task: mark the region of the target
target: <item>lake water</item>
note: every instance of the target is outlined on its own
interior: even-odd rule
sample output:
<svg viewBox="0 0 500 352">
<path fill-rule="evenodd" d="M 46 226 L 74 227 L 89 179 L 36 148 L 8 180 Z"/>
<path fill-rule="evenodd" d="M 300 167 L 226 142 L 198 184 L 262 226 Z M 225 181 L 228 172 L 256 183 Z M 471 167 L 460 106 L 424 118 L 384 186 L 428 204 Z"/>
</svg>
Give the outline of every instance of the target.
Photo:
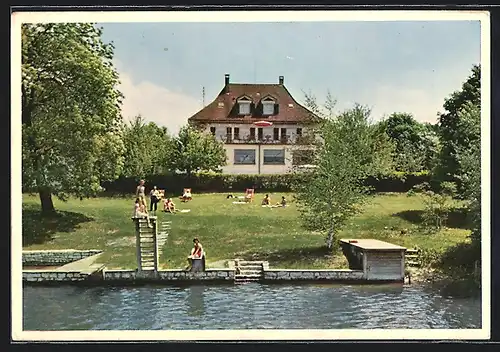
<svg viewBox="0 0 500 352">
<path fill-rule="evenodd" d="M 33 287 L 27 286 L 23 288 L 23 320 L 24 330 L 112 330 L 213 329 L 315 329 L 426 328 L 450 329 L 461 328 L 481 328 L 481 304 L 479 298 L 446 298 L 424 287 L 395 285 L 373 286 L 320 285 L 316 284 L 289 284 L 269 285 L 252 283 L 243 285 L 199 286 L 174 287 L 170 286 L 117 287 Z"/>
</svg>

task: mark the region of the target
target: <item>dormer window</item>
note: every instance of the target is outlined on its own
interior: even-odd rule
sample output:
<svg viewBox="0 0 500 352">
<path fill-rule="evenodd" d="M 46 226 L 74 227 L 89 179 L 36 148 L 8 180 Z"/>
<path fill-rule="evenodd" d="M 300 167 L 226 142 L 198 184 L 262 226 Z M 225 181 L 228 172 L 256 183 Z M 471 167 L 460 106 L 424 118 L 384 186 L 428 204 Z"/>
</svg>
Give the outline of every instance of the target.
<svg viewBox="0 0 500 352">
<path fill-rule="evenodd" d="M 248 97 L 244 96 L 239 99 L 238 100 L 238 109 L 239 107 L 238 114 L 241 115 L 250 115 L 251 113 L 251 106 L 252 100 Z"/>
<path fill-rule="evenodd" d="M 275 107 L 276 101 L 271 97 L 265 97 L 265 98 L 261 100 L 262 106 L 262 114 L 265 115 L 274 115 L 275 113 Z"/>
</svg>

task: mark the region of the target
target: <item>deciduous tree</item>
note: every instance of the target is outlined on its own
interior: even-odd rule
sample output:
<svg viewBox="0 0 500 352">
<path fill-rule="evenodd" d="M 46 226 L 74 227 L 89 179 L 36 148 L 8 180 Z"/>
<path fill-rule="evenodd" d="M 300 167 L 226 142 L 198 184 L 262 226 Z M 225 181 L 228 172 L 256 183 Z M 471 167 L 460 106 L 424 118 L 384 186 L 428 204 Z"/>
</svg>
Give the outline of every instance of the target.
<svg viewBox="0 0 500 352">
<path fill-rule="evenodd" d="M 101 39 L 101 30 L 90 23 L 48 23 L 44 24 L 23 24 L 22 29 L 22 104 L 23 190 L 39 193 L 42 211 L 46 213 L 54 213 L 52 194 L 64 200 L 71 194 L 82 197 L 94 194 L 100 189 L 99 185 L 102 180 L 112 180 L 119 174 L 123 165 L 123 155 L 124 149 L 121 138 L 119 125 L 121 120 L 120 112 L 121 94 L 116 88 L 118 82 L 118 75 L 112 65 L 113 49 L 112 44 L 105 44 Z"/>
<path fill-rule="evenodd" d="M 202 171 L 219 171 L 221 166 L 225 166 L 227 157 L 222 142 L 216 140 L 216 138 L 210 134 L 205 133 L 189 125 L 185 125 L 180 130 L 178 134 L 173 140 L 172 154 L 170 164 L 170 168 L 174 171 L 185 172 L 189 178 L 193 172 Z"/>
<path fill-rule="evenodd" d="M 365 197 L 367 189 L 363 186 L 363 182 L 367 175 L 378 169 L 376 163 L 386 159 L 375 155 L 380 151 L 381 140 L 369 120 L 370 110 L 357 104 L 354 108 L 350 109 L 333 118 L 324 118 L 317 132 L 320 136 L 315 155 L 315 169 L 303 171 L 299 180 L 294 186 L 297 200 L 303 221 L 308 229 L 327 232 L 327 247 L 332 248 L 337 234 L 341 230 L 348 219 L 360 210 L 360 206 Z"/>
</svg>

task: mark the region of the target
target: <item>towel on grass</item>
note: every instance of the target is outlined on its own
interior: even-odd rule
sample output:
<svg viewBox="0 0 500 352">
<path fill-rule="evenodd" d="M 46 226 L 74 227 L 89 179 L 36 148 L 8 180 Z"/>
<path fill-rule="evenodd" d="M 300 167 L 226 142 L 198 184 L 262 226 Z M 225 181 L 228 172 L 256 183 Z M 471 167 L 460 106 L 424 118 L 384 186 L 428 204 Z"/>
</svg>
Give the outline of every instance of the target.
<svg viewBox="0 0 500 352">
<path fill-rule="evenodd" d="M 244 202 L 240 201 L 234 201 L 231 203 L 236 204 L 247 204 L 247 202 L 242 201 Z"/>
<path fill-rule="evenodd" d="M 181 209 L 183 210 L 179 210 L 179 212 L 184 213 L 192 211 L 189 209 Z"/>
</svg>

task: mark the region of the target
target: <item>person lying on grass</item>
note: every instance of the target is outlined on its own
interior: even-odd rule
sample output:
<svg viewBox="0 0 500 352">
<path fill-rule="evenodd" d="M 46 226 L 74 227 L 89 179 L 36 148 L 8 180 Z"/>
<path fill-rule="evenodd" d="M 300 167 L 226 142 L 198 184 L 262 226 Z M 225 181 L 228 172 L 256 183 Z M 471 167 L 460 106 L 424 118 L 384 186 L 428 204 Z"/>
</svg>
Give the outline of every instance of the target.
<svg viewBox="0 0 500 352">
<path fill-rule="evenodd" d="M 165 200 L 164 205 L 164 211 L 166 212 L 175 213 L 177 211 L 175 207 L 175 205 L 171 198 L 169 198 Z"/>
<path fill-rule="evenodd" d="M 136 198 L 134 210 L 134 217 L 137 218 L 145 218 L 147 219 L 148 227 L 152 227 L 151 222 L 150 224 L 149 216 L 144 200 L 141 198 Z"/>
</svg>

